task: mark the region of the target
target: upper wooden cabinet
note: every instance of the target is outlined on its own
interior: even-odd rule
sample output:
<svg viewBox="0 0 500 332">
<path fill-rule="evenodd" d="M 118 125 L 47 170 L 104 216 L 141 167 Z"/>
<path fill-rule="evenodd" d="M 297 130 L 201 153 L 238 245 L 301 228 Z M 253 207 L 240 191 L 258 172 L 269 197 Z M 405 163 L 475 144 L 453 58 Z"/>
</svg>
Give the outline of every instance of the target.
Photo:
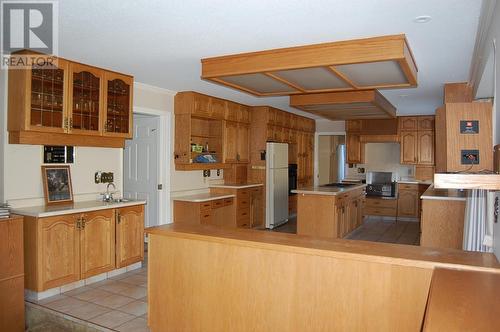
<svg viewBox="0 0 500 332">
<path fill-rule="evenodd" d="M 124 147 L 124 139 L 132 137 L 132 109 L 133 77 L 108 71 L 103 69 L 58 58 L 57 65 L 42 68 L 34 66 L 27 69 L 9 69 L 8 87 L 8 120 L 9 144 L 33 144 L 116 147 Z"/>
<path fill-rule="evenodd" d="M 346 136 L 347 163 L 357 164 L 364 163 L 364 144 L 360 140 L 360 134 L 354 134 L 348 133 Z"/>
<path fill-rule="evenodd" d="M 434 158 L 435 152 L 434 118 L 435 116 L 414 116 L 410 117 L 399 117 L 400 141 L 400 158 L 402 164 L 424 165 L 431 166 L 435 164 Z"/>
<path fill-rule="evenodd" d="M 116 73 L 106 72 L 105 75 L 105 96 L 104 100 L 106 109 L 104 119 L 104 131 L 106 136 L 132 138 L 132 98 L 133 78 L 131 77 Z"/>
</svg>

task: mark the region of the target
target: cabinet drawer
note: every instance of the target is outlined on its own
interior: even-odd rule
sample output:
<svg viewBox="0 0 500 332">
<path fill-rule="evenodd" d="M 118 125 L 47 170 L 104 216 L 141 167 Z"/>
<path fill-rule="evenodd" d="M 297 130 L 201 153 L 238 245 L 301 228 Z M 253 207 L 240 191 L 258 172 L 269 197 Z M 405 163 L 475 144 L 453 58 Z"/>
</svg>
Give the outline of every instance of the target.
<svg viewBox="0 0 500 332">
<path fill-rule="evenodd" d="M 257 194 L 262 192 L 262 187 L 253 187 L 255 188 L 251 188 L 250 190 L 252 194 L 258 193 Z"/>
<path fill-rule="evenodd" d="M 248 198 L 240 198 L 242 199 L 238 199 L 237 206 L 238 210 L 243 209 L 249 208 L 250 204 L 250 199 Z"/>
<path fill-rule="evenodd" d="M 418 191 L 418 184 L 409 184 L 402 183 L 398 184 L 398 189 L 401 190 L 405 190 Z"/>
<path fill-rule="evenodd" d="M 396 216 L 397 212 L 397 208 L 377 207 L 370 207 L 366 206 L 363 211 L 364 213 L 362 214 L 366 215 L 370 215 L 387 216 Z"/>
<path fill-rule="evenodd" d="M 243 199 L 248 199 L 250 194 L 250 190 L 246 189 L 242 189 L 237 191 L 237 196 L 238 200 Z"/>
<path fill-rule="evenodd" d="M 234 199 L 232 198 L 225 198 L 224 201 L 224 206 L 233 205 Z"/>
<path fill-rule="evenodd" d="M 200 223 L 203 224 L 210 224 L 211 222 L 212 216 L 210 211 L 206 211 L 208 212 L 201 213 L 200 216 Z"/>
<path fill-rule="evenodd" d="M 243 209 L 238 209 L 236 214 L 236 218 L 239 220 L 240 219 L 249 218 L 250 216 L 250 209 L 248 208 L 241 208 Z"/>
<path fill-rule="evenodd" d="M 395 210 L 397 207 L 397 200 L 393 199 L 381 199 L 367 198 L 365 204 L 367 208 L 390 208 Z"/>
<path fill-rule="evenodd" d="M 219 200 L 215 200 L 211 202 L 211 207 L 212 209 L 216 209 L 224 206 L 224 199 L 217 199 Z"/>
<path fill-rule="evenodd" d="M 249 228 L 250 226 L 250 218 L 248 217 L 243 218 L 237 219 L 237 227 L 244 227 Z"/>
<path fill-rule="evenodd" d="M 210 210 L 212 206 L 212 202 L 208 201 L 209 202 L 204 202 L 200 203 L 200 210 L 203 211 Z"/>
</svg>

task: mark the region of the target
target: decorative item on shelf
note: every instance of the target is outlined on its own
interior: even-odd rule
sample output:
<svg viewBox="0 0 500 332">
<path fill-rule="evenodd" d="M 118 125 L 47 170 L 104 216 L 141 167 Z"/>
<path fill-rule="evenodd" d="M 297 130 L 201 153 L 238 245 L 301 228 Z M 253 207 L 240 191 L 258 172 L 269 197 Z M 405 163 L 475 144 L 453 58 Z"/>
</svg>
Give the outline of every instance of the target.
<svg viewBox="0 0 500 332">
<path fill-rule="evenodd" d="M 192 152 L 201 153 L 203 152 L 203 146 L 195 144 L 191 144 Z"/>
<path fill-rule="evenodd" d="M 2 203 L 4 204 L 0 204 L 0 219 L 7 218 L 11 217 L 10 216 L 10 206 L 6 203 Z"/>
<path fill-rule="evenodd" d="M 216 163 L 217 161 L 216 156 L 211 154 L 200 154 L 194 158 L 194 162 L 197 163 Z"/>
<path fill-rule="evenodd" d="M 42 166 L 42 174 L 45 198 L 46 205 L 72 203 L 73 199 L 72 184 L 70 171 L 70 167 L 66 165 L 67 166 Z"/>
</svg>

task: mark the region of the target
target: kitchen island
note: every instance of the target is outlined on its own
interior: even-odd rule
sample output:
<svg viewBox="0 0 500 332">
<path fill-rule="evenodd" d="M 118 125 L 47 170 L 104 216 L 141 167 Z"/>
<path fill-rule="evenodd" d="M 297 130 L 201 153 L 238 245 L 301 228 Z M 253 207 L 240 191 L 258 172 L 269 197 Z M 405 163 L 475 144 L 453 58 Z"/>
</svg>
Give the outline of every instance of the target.
<svg viewBox="0 0 500 332">
<path fill-rule="evenodd" d="M 298 194 L 297 211 L 297 234 L 317 237 L 336 238 L 342 238 L 362 224 L 363 216 L 363 207 L 365 199 L 365 184 L 340 184 L 336 186 L 307 187 L 291 191 Z"/>
<path fill-rule="evenodd" d="M 149 308 L 148 323 L 151 331 L 388 331 L 421 331 L 430 287 L 435 268 L 500 273 L 498 261 L 492 253 L 478 253 L 392 244 L 321 238 L 237 228 L 227 228 L 205 225 L 174 224 L 149 228 L 148 301 Z M 440 325 L 447 331 L 446 325 Z"/>
</svg>

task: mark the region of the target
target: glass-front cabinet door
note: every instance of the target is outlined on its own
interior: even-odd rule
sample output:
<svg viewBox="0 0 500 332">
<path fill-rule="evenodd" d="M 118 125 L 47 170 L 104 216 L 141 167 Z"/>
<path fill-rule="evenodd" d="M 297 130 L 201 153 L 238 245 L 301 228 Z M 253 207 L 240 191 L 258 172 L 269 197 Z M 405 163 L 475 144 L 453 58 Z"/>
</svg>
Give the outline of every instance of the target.
<svg viewBox="0 0 500 332">
<path fill-rule="evenodd" d="M 132 77 L 115 73 L 106 72 L 105 77 L 105 114 L 104 129 L 105 135 L 112 136 L 130 138 L 132 137 L 132 99 L 133 79 Z"/>
<path fill-rule="evenodd" d="M 67 94 L 68 69 L 69 65 L 67 61 L 59 59 L 57 65 L 50 68 L 33 66 L 29 72 L 29 83 L 27 92 L 31 94 L 30 102 L 27 110 L 26 125 L 30 130 L 48 132 L 66 132 L 68 127 L 66 98 Z"/>
<path fill-rule="evenodd" d="M 102 131 L 101 126 L 103 99 L 103 92 L 104 75 L 102 70 L 93 67 L 72 63 L 70 66 L 70 84 L 69 127 L 71 132 L 75 133 L 79 133 L 87 135 L 100 135 Z"/>
</svg>

